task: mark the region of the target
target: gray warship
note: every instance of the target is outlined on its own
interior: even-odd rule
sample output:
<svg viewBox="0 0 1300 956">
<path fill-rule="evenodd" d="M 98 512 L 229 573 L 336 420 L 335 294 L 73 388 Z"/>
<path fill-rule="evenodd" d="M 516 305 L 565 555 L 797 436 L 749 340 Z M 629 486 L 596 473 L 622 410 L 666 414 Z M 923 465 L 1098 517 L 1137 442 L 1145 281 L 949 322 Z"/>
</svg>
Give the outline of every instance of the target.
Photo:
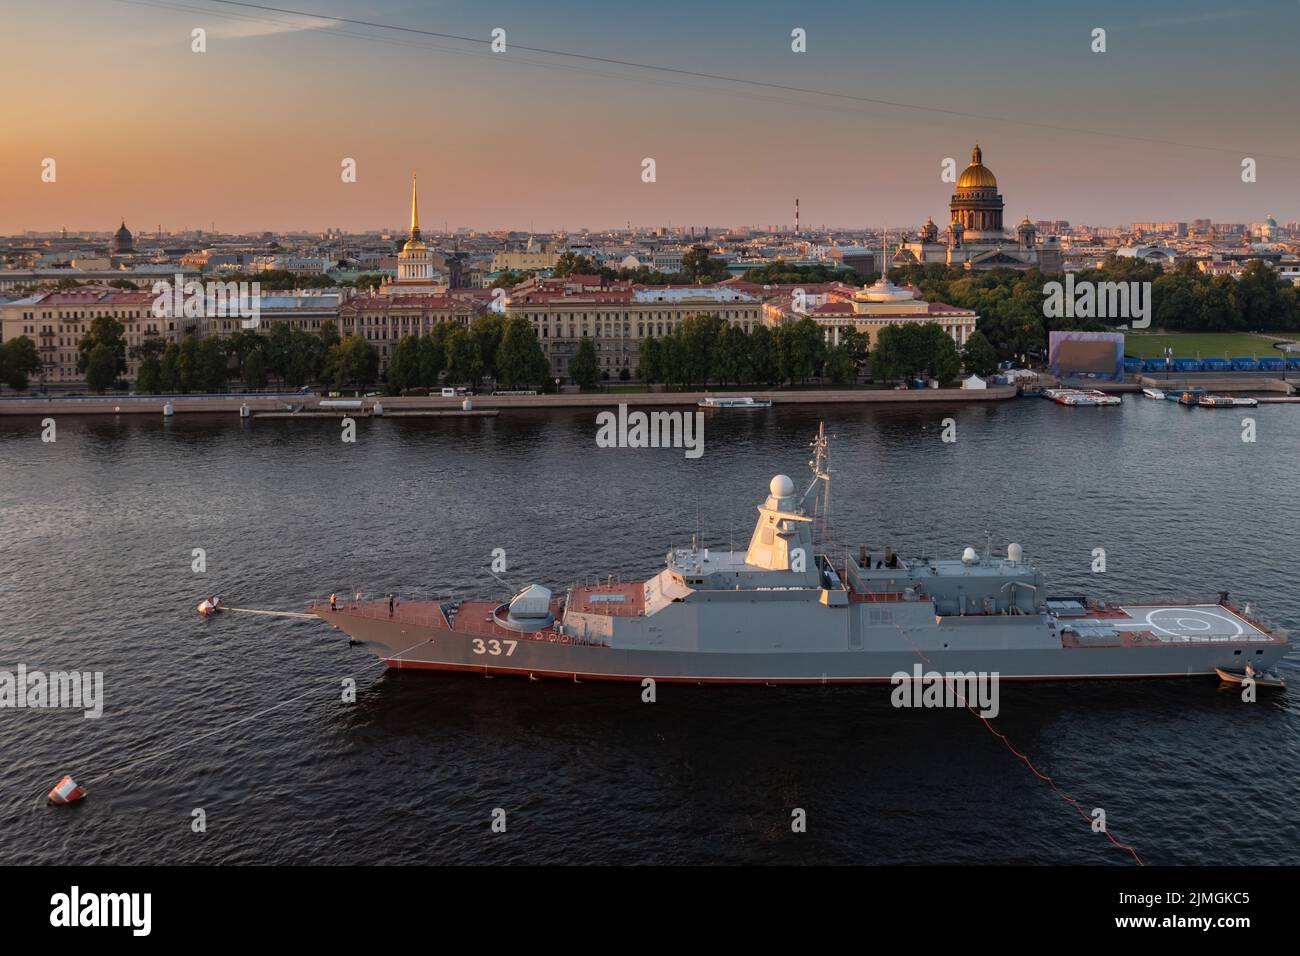
<svg viewBox="0 0 1300 956">
<path fill-rule="evenodd" d="M 1021 546 L 1011 543 L 1003 556 L 968 548 L 958 557 L 906 559 L 887 549 L 874 553 L 818 545 L 830 505 L 829 443 L 823 426 L 812 446 L 812 481 L 802 495 L 786 474 L 772 478 L 746 551 L 715 551 L 695 545 L 669 551 L 664 569 L 646 581 L 615 581 L 568 587 L 560 597 L 539 584 L 528 585 L 507 602 L 462 600 L 316 602 L 309 610 L 382 658 L 390 667 L 572 679 L 726 683 L 807 684 L 887 682 L 921 664 L 927 671 L 994 674 L 1003 680 L 1158 678 L 1267 673 L 1288 651 L 1288 634 L 1221 592 L 1215 597 L 1098 599 L 1078 594 L 1049 595 L 1042 574 L 1025 560 Z"/>
</svg>

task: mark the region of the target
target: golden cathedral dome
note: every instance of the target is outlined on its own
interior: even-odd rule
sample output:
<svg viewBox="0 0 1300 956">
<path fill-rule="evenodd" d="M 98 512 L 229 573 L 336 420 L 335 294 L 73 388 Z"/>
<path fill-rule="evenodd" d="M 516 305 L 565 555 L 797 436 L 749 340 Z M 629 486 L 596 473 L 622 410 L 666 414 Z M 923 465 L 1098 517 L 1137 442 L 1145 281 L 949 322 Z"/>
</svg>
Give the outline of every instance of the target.
<svg viewBox="0 0 1300 956">
<path fill-rule="evenodd" d="M 404 245 L 402 251 L 404 253 L 423 252 L 428 248 L 425 242 L 416 236 L 407 240 Z"/>
<path fill-rule="evenodd" d="M 997 181 L 992 171 L 982 164 L 982 152 L 977 143 L 972 152 L 972 162 L 961 174 L 956 184 L 958 189 L 966 188 L 997 189 Z"/>
</svg>

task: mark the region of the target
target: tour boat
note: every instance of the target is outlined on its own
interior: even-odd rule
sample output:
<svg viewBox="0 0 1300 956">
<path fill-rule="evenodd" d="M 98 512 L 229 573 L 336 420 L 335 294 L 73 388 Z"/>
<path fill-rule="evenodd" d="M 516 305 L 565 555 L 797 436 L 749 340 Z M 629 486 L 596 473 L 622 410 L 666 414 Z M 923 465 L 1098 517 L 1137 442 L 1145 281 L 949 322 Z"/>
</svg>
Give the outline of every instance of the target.
<svg viewBox="0 0 1300 956">
<path fill-rule="evenodd" d="M 1259 403 L 1256 398 L 1213 395 L 1201 395 L 1198 400 L 1198 404 L 1203 407 L 1256 407 Z"/>
<path fill-rule="evenodd" d="M 750 397 L 728 397 L 722 398 L 713 396 L 709 396 L 698 402 L 698 407 L 709 409 L 743 409 L 768 408 L 773 405 L 770 399 L 757 399 Z"/>
</svg>

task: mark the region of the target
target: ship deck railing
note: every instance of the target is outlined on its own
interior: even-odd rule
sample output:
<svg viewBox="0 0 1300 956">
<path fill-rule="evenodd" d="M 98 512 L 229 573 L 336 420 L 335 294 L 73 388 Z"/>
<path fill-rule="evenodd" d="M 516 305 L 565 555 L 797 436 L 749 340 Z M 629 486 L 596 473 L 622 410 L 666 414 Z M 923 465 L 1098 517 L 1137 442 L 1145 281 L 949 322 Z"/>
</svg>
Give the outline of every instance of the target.
<svg viewBox="0 0 1300 956">
<path fill-rule="evenodd" d="M 449 620 L 442 607 L 449 602 L 445 599 L 421 600 L 404 600 L 395 597 L 392 611 L 390 615 L 387 598 L 375 601 L 358 600 L 337 601 L 334 609 L 330 608 L 328 599 L 315 601 L 307 608 L 313 613 L 343 615 L 380 620 L 392 620 L 417 626 L 450 627 Z"/>
</svg>

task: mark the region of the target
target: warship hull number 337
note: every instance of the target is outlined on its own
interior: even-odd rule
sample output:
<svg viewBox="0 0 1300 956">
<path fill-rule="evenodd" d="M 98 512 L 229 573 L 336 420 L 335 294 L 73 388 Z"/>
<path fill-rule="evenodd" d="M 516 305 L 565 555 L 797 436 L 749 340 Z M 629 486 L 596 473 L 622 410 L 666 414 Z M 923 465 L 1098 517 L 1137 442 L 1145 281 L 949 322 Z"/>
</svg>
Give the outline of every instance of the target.
<svg viewBox="0 0 1300 956">
<path fill-rule="evenodd" d="M 572 586 L 561 597 L 534 583 L 506 602 L 461 600 L 350 602 L 313 605 L 310 610 L 380 656 L 391 667 L 581 679 L 790 684 L 885 682 L 919 663 L 931 670 L 998 674 L 1002 679 L 1167 678 L 1232 672 L 1263 673 L 1287 653 L 1287 635 L 1223 593 L 1207 598 L 1101 600 L 1077 594 L 1048 595 L 1042 574 L 1025 561 L 1018 544 L 996 557 L 967 548 L 958 559 L 905 559 L 888 550 L 875 554 L 814 544 L 829 507 L 828 440 L 823 426 L 813 444 L 812 482 L 801 496 L 785 474 L 772 478 L 746 551 L 717 552 L 695 546 L 669 551 L 665 568 L 649 580 Z"/>
</svg>

